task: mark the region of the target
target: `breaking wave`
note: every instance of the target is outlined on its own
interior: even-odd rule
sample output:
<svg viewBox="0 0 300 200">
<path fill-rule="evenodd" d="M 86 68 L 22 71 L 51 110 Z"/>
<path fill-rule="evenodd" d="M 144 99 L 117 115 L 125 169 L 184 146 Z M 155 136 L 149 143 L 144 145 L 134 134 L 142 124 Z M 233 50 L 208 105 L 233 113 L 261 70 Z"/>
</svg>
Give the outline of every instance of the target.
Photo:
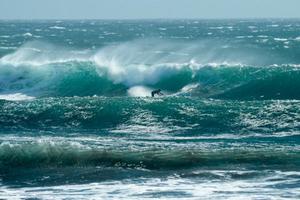
<svg viewBox="0 0 300 200">
<path fill-rule="evenodd" d="M 281 149 L 277 150 L 273 148 L 246 148 L 242 150 L 238 150 L 226 149 L 211 151 L 203 149 L 146 149 L 137 151 L 128 149 L 106 149 L 94 147 L 87 147 L 80 144 L 63 142 L 59 143 L 54 142 L 40 141 L 20 144 L 6 143 L 5 142 L 0 145 L 0 171 L 11 168 L 40 167 L 59 167 L 76 166 L 82 167 L 95 166 L 118 167 L 133 168 L 158 169 L 175 169 L 197 167 L 229 167 L 236 164 L 240 166 L 245 165 L 251 165 L 255 166 L 259 164 L 269 168 L 274 168 L 283 167 L 288 165 L 289 169 L 293 168 L 297 169 L 300 159 L 299 154 L 289 152 L 289 149 Z"/>
<path fill-rule="evenodd" d="M 11 54 L 3 56 L 0 60 L 0 92 L 2 96 L 17 94 L 40 97 L 45 96 L 89 96 L 93 95 L 110 96 L 148 96 L 148 92 L 154 88 L 161 88 L 169 95 L 179 95 L 198 96 L 206 98 L 249 99 L 300 99 L 298 89 L 300 85 L 300 75 L 299 64 L 284 64 L 284 57 L 273 60 L 267 59 L 268 53 L 259 52 L 256 48 L 256 53 L 243 47 L 225 48 L 220 42 L 204 41 L 193 43 L 186 43 L 152 40 L 138 40 L 114 45 L 109 45 L 98 50 L 74 50 L 56 46 L 42 42 L 30 42 Z"/>
</svg>

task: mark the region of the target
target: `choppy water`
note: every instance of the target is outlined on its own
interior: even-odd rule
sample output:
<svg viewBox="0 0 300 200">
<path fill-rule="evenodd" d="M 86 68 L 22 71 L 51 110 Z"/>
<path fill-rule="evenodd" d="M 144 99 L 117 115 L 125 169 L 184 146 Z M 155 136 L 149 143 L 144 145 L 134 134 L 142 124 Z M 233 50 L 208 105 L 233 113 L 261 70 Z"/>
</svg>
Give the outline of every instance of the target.
<svg viewBox="0 0 300 200">
<path fill-rule="evenodd" d="M 0 198 L 28 199 L 32 198 L 43 199 L 139 199 L 144 198 L 157 199 L 300 199 L 300 189 L 300 25 L 300 20 L 226 20 L 90 21 L 0 21 L 0 28 L 0 188 Z M 151 90 L 161 88 L 166 95 L 158 98 L 149 98 Z"/>
</svg>

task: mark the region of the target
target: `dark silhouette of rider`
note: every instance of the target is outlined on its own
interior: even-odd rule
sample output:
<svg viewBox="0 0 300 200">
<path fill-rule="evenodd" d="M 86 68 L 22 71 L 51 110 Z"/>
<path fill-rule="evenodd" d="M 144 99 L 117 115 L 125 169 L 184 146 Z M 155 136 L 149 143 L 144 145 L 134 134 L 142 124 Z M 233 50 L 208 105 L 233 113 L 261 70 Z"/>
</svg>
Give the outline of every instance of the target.
<svg viewBox="0 0 300 200">
<path fill-rule="evenodd" d="M 164 94 L 161 92 L 161 89 L 157 89 L 159 90 L 154 90 L 151 92 L 151 96 L 154 97 L 155 95 L 155 94 L 160 96 Z"/>
</svg>

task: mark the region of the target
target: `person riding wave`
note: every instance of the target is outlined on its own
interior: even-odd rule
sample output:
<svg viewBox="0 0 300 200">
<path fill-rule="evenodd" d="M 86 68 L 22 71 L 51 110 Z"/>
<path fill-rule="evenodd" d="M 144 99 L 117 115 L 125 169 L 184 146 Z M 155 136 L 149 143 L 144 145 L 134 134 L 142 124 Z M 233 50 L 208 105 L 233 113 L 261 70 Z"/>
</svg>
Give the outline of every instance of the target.
<svg viewBox="0 0 300 200">
<path fill-rule="evenodd" d="M 154 97 L 155 95 L 155 94 L 160 96 L 163 95 L 164 95 L 161 91 L 161 89 L 157 89 L 159 90 L 154 90 L 151 92 L 151 96 Z"/>
</svg>

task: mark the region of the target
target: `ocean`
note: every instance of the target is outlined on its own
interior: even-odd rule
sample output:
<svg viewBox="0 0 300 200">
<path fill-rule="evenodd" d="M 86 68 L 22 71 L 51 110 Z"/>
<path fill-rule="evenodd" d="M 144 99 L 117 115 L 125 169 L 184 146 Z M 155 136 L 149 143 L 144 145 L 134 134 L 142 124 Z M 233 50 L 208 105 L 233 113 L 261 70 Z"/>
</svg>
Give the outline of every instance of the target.
<svg viewBox="0 0 300 200">
<path fill-rule="evenodd" d="M 269 19 L 203 20 L 191 19 L 186 20 L 66 20 L 0 21 L 0 199 L 190 199 L 300 199 L 300 19 Z M 164 95 L 151 98 L 151 90 L 161 89 Z"/>
</svg>

